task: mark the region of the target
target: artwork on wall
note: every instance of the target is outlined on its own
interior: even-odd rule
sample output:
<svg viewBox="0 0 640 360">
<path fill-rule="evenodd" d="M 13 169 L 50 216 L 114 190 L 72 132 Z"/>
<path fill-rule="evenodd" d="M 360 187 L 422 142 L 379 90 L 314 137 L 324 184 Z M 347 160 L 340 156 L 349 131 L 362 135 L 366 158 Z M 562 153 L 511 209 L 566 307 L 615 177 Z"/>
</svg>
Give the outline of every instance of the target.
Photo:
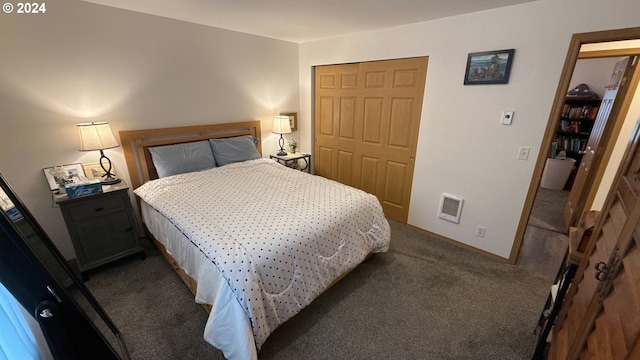
<svg viewBox="0 0 640 360">
<path fill-rule="evenodd" d="M 504 84 L 508 83 L 510 72 L 515 50 L 513 49 L 491 51 L 470 53 L 468 55 L 464 81 L 464 85 L 495 84 Z"/>
<path fill-rule="evenodd" d="M 281 116 L 285 116 L 289 117 L 291 131 L 296 131 L 297 129 L 297 113 L 280 113 Z"/>
</svg>

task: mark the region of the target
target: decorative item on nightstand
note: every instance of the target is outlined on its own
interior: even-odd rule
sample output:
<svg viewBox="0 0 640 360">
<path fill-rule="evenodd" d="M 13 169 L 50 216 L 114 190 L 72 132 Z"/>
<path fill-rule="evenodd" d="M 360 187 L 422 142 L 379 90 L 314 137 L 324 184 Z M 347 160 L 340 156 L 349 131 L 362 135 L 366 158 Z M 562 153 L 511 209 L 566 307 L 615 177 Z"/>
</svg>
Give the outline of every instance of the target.
<svg viewBox="0 0 640 360">
<path fill-rule="evenodd" d="M 291 148 L 292 152 L 292 153 L 296 153 L 296 150 L 298 145 L 296 140 L 295 139 L 291 139 L 289 142 L 289 147 Z"/>
<path fill-rule="evenodd" d="M 89 123 L 85 123 L 77 124 L 78 131 L 80 139 L 80 151 L 90 151 L 99 150 L 101 154 L 99 162 L 105 173 L 102 180 L 101 179 L 102 184 L 115 184 L 120 182 L 121 180 L 111 173 L 112 167 L 110 159 L 104 155 L 103 150 L 117 147 L 119 146 L 111 130 L 108 122 L 93 122 Z M 103 160 L 106 161 L 106 168 Z"/>
<path fill-rule="evenodd" d="M 69 164 L 43 168 L 44 174 L 51 191 L 60 193 L 61 194 L 65 194 L 66 190 L 66 186 L 76 183 L 82 183 L 86 181 L 85 174 L 81 163 L 74 163 L 73 164 Z"/>
<path fill-rule="evenodd" d="M 69 170 L 62 166 L 55 166 L 49 169 L 49 174 L 53 177 L 55 182 L 58 186 L 58 191 L 63 194 L 66 192 L 65 187 L 67 183 L 71 182 L 70 177 Z"/>
<path fill-rule="evenodd" d="M 291 133 L 291 129 L 289 120 L 289 116 L 273 116 L 273 125 L 272 132 L 276 134 L 280 134 L 279 145 L 280 149 L 277 155 L 282 156 L 286 156 L 287 152 L 285 151 L 284 146 L 285 142 L 282 134 L 286 134 Z"/>
</svg>

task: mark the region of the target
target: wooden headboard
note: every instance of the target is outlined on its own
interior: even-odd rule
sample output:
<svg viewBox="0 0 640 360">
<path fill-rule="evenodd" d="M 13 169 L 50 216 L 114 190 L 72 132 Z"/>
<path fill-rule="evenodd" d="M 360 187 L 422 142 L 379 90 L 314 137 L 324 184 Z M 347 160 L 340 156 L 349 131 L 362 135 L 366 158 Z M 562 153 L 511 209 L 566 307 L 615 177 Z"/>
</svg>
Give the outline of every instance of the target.
<svg viewBox="0 0 640 360">
<path fill-rule="evenodd" d="M 131 188 L 135 189 L 147 181 L 158 178 L 148 147 L 191 142 L 216 138 L 225 138 L 246 135 L 251 135 L 258 139 L 257 149 L 262 154 L 260 121 L 254 121 L 218 124 L 138 130 L 119 131 L 120 138 L 128 170 L 131 180 Z"/>
</svg>

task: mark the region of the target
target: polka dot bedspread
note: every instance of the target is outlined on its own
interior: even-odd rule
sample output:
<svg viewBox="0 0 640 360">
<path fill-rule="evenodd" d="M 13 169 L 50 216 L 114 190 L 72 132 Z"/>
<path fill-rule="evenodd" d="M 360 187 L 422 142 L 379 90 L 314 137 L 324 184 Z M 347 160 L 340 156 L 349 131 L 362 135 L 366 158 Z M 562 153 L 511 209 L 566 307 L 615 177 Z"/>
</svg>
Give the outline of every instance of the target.
<svg viewBox="0 0 640 360">
<path fill-rule="evenodd" d="M 389 225 L 375 196 L 336 182 L 288 168 L 268 159 L 257 159 L 197 172 L 176 175 L 151 181 L 134 191 L 143 201 L 165 217 L 187 240 L 180 246 L 198 250 L 217 270 L 231 293 L 248 318 L 257 351 L 275 328 L 299 312 L 341 275 L 358 265 L 369 253 L 386 251 L 389 245 L 390 235 Z M 202 278 L 202 274 L 194 274 L 196 279 Z"/>
</svg>

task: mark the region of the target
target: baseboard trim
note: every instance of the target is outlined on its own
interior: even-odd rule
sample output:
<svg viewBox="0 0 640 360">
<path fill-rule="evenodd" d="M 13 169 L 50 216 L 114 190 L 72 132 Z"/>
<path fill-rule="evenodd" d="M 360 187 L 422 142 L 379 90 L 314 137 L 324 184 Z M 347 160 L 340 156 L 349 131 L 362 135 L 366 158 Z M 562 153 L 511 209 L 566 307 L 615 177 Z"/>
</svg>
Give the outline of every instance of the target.
<svg viewBox="0 0 640 360">
<path fill-rule="evenodd" d="M 409 224 L 405 224 L 409 227 L 416 230 L 427 234 L 440 240 L 445 241 L 459 247 L 475 252 L 494 259 L 506 263 L 511 264 L 510 259 L 502 257 L 494 254 L 460 242 L 438 234 L 432 232 Z"/>
</svg>

